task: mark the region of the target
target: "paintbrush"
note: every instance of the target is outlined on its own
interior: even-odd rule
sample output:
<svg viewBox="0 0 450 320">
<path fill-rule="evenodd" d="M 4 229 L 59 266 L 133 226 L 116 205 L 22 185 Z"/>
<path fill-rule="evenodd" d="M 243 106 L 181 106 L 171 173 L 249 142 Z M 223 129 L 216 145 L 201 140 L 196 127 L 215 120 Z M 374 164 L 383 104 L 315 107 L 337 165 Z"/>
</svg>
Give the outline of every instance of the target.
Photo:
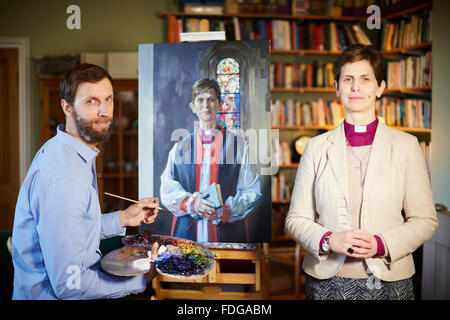
<svg viewBox="0 0 450 320">
<path fill-rule="evenodd" d="M 138 201 L 136 200 L 131 199 L 127 198 L 117 195 L 106 192 L 104 192 L 104 194 L 114 197 L 124 200 L 129 201 L 134 203 L 138 203 Z M 158 207 L 156 208 L 160 211 L 164 211 L 172 213 L 172 211 L 164 208 Z"/>
</svg>

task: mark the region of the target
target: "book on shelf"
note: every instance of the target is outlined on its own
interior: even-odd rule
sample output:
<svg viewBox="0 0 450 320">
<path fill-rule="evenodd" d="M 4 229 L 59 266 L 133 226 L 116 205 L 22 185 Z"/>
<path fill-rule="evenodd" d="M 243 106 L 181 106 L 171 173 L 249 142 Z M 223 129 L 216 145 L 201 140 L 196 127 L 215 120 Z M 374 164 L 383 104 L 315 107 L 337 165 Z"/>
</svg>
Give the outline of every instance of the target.
<svg viewBox="0 0 450 320">
<path fill-rule="evenodd" d="M 330 0 L 238 0 L 225 1 L 225 10 L 227 14 L 236 14 L 240 13 L 245 14 L 265 14 L 290 15 L 299 16 L 308 15 L 325 16 L 329 15 L 338 16 L 352 16 L 365 17 L 365 8 L 371 4 L 375 4 L 374 0 L 366 0 L 362 1 L 358 0 L 354 1 Z"/>
<path fill-rule="evenodd" d="M 271 103 L 271 124 L 273 127 L 296 126 L 337 126 L 344 118 L 344 109 L 342 104 L 335 100 L 328 100 L 319 99 L 306 102 L 302 102 L 290 99 L 291 100 L 273 100 Z"/>
<path fill-rule="evenodd" d="M 384 118 L 386 125 L 414 128 L 420 128 L 431 129 L 431 101 L 420 99 L 408 99 L 385 97 L 383 97 L 376 101 L 376 114 Z"/>
<path fill-rule="evenodd" d="M 288 143 L 286 142 L 281 142 L 273 136 L 272 141 L 272 155 L 273 153 L 271 166 L 275 168 L 279 167 L 281 165 L 288 165 L 292 164 L 291 160 L 292 156 L 291 150 Z"/>
<path fill-rule="evenodd" d="M 183 9 L 185 13 L 202 14 L 220 15 L 224 13 L 224 6 L 222 5 L 212 5 L 200 4 L 188 3 L 186 4 L 185 4 Z"/>
<path fill-rule="evenodd" d="M 307 22 L 299 22 L 294 20 L 272 19 L 244 19 L 236 17 L 230 19 L 220 17 L 207 19 L 203 18 L 184 17 L 177 20 L 177 28 L 178 32 L 186 32 L 213 31 L 226 31 L 227 40 L 270 40 L 272 50 L 319 50 L 340 51 L 349 45 L 360 42 L 365 43 L 370 42 L 366 34 L 358 24 L 341 23 L 331 22 L 328 23 L 311 21 Z"/>
<path fill-rule="evenodd" d="M 431 142 L 420 141 L 419 143 L 423 153 L 425 162 L 426 163 L 427 171 L 430 178 L 431 175 L 431 158 L 432 154 L 431 150 L 432 144 Z"/>
<path fill-rule="evenodd" d="M 308 13 L 309 9 L 309 0 L 292 0 L 291 3 L 291 15 L 298 16 L 306 15 Z"/>
<path fill-rule="evenodd" d="M 372 44 L 370 40 L 358 23 L 352 26 L 352 28 L 353 30 L 357 40 L 357 43 L 360 43 L 366 45 L 370 45 Z"/>
<path fill-rule="evenodd" d="M 400 21 L 392 21 L 386 20 L 383 24 L 381 35 L 381 50 L 390 50 L 412 46 L 425 43 L 432 41 L 431 25 L 432 15 L 432 10 L 425 10 L 420 14 L 413 14 L 401 19 Z"/>
<path fill-rule="evenodd" d="M 286 178 L 283 172 L 279 172 L 279 174 L 271 177 L 271 195 L 272 201 L 289 200 L 290 200 L 291 194 L 291 188 L 288 183 L 287 185 Z"/>
<path fill-rule="evenodd" d="M 334 80 L 333 63 L 325 63 L 320 60 L 309 63 L 272 63 L 270 68 L 271 80 L 270 82 L 271 88 L 296 88 L 311 87 L 332 88 Z"/>
<path fill-rule="evenodd" d="M 321 23 L 312 21 L 306 22 L 298 22 L 294 21 L 278 20 L 273 24 L 274 19 L 270 24 L 273 30 L 285 30 L 286 36 L 282 41 L 276 41 L 272 49 L 279 50 L 320 50 L 339 51 L 345 49 L 348 45 L 356 43 L 370 43 L 370 41 L 361 27 L 357 24 L 340 23 L 332 22 L 327 23 L 323 22 Z"/>
<path fill-rule="evenodd" d="M 432 58 L 431 51 L 429 51 L 420 56 L 409 56 L 405 59 L 394 61 L 387 61 L 387 88 L 421 87 L 427 87 L 431 86 L 432 72 Z"/>
</svg>

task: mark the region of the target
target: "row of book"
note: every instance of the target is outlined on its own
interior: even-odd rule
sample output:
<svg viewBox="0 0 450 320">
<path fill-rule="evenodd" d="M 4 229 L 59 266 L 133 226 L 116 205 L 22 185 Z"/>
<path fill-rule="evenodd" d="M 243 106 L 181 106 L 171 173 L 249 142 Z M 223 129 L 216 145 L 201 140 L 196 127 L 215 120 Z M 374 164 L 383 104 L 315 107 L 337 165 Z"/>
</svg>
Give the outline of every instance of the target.
<svg viewBox="0 0 450 320">
<path fill-rule="evenodd" d="M 383 24 L 381 36 L 381 50 L 390 50 L 424 43 L 432 41 L 431 23 L 432 17 L 432 10 L 425 10 L 421 15 L 413 14 L 407 19 L 402 19 L 399 21 L 392 22 L 386 21 Z"/>
<path fill-rule="evenodd" d="M 324 62 L 319 60 L 312 63 L 272 63 L 270 67 L 270 88 L 291 88 L 314 87 L 323 87 L 332 88 L 334 80 L 333 64 Z M 417 57 L 411 56 L 405 59 L 396 61 L 387 61 L 387 88 L 419 87 L 427 87 L 431 86 L 432 73 L 432 59 L 431 50 L 425 54 Z"/>
<path fill-rule="evenodd" d="M 332 63 L 325 63 L 319 60 L 312 63 L 272 63 L 270 67 L 270 84 L 271 88 L 289 88 L 312 87 L 333 87 L 334 78 L 333 65 Z"/>
<path fill-rule="evenodd" d="M 328 100 L 319 99 L 303 103 L 297 100 L 290 99 L 288 100 L 273 100 L 271 103 L 271 124 L 273 127 L 294 126 L 337 126 L 345 118 L 344 108 L 341 102 L 334 100 Z M 376 114 L 385 119 L 386 125 L 399 126 L 413 128 L 424 128 L 431 129 L 431 101 L 420 99 L 404 99 L 388 97 L 383 97 L 376 101 Z"/>
<path fill-rule="evenodd" d="M 418 99 L 403 99 L 387 97 L 383 97 L 376 101 L 376 114 L 384 118 L 387 125 L 398 126 L 413 128 L 424 128 L 431 129 L 431 101 Z"/>
<path fill-rule="evenodd" d="M 280 165 L 291 165 L 292 163 L 292 155 L 291 148 L 287 142 L 281 142 L 273 136 L 272 141 L 272 151 L 273 155 L 272 160 L 273 160 L 271 165 L 274 169 L 279 168 Z"/>
<path fill-rule="evenodd" d="M 253 34 L 264 39 L 268 39 L 273 40 L 272 49 L 279 50 L 324 50 L 337 51 L 345 49 L 348 45 L 357 43 L 372 44 L 370 40 L 359 24 L 336 24 L 335 22 L 323 23 L 310 22 L 306 23 L 299 23 L 295 21 L 279 20 L 272 20 L 268 21 L 260 20 L 256 20 L 256 29 L 250 24 L 243 22 L 244 30 L 240 33 L 248 37 Z M 250 34 L 247 32 L 250 28 Z"/>
<path fill-rule="evenodd" d="M 184 6 L 184 12 L 192 13 L 221 14 L 225 11 L 228 14 L 248 14 L 293 15 L 319 15 L 352 16 L 365 17 L 365 8 L 372 4 L 376 4 L 374 0 L 359 0 L 355 1 L 329 0 L 235 0 L 217 1 L 179 0 Z"/>
<path fill-rule="evenodd" d="M 303 103 L 297 100 L 289 99 L 291 100 L 275 100 L 271 102 L 271 124 L 273 127 L 294 126 L 323 126 L 332 125 L 336 126 L 345 118 L 343 105 L 339 102 L 335 100 L 329 100 L 319 99 Z"/>
<path fill-rule="evenodd" d="M 292 3 L 292 15 L 333 16 L 340 17 L 344 16 L 351 17 L 359 17 L 366 18 L 366 8 L 371 5 L 376 4 L 376 0 L 290 0 Z"/>
<path fill-rule="evenodd" d="M 351 24 L 321 23 L 312 22 L 306 23 L 300 23 L 293 21 L 274 19 L 270 20 L 262 19 L 240 19 L 236 17 L 232 19 L 210 19 L 186 18 L 178 20 L 178 32 L 194 32 L 225 31 L 227 40 L 270 40 L 270 45 L 272 50 L 324 50 L 337 51 L 342 50 L 350 44 L 359 43 L 371 44 L 371 42 L 359 24 L 349 25 Z"/>
<path fill-rule="evenodd" d="M 387 63 L 387 87 L 390 88 L 413 87 L 426 87 L 431 86 L 432 76 L 432 58 L 431 51 L 429 51 L 423 55 L 415 57 L 411 56 L 403 60 L 391 61 Z"/>
<path fill-rule="evenodd" d="M 279 172 L 279 173 L 280 174 L 271 176 L 271 193 L 272 201 L 286 200 L 290 200 L 291 194 L 291 189 L 290 185 L 286 182 L 286 178 L 283 172 Z"/>
</svg>

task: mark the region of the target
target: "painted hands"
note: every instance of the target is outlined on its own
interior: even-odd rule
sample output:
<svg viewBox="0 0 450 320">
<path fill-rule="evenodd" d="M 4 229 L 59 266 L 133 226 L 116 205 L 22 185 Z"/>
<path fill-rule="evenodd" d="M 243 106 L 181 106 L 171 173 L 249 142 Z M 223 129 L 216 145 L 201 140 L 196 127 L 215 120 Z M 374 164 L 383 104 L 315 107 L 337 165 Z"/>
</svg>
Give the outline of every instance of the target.
<svg viewBox="0 0 450 320">
<path fill-rule="evenodd" d="M 192 203 L 192 210 L 196 213 L 202 218 L 212 221 L 218 219 L 222 216 L 220 210 L 222 209 L 220 209 L 216 211 L 213 207 L 213 203 L 209 201 L 204 199 L 209 194 L 198 194 Z"/>
</svg>

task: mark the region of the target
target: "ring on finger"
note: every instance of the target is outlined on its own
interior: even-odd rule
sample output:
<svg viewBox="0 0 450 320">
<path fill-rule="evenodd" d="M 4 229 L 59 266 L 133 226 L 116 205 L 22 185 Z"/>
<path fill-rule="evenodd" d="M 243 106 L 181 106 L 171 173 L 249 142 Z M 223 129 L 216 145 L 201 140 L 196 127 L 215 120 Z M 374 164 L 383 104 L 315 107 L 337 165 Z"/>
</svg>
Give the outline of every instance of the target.
<svg viewBox="0 0 450 320">
<path fill-rule="evenodd" d="M 347 251 L 349 254 L 353 254 L 354 253 L 354 249 L 351 247 L 350 248 L 349 247 Z"/>
</svg>

